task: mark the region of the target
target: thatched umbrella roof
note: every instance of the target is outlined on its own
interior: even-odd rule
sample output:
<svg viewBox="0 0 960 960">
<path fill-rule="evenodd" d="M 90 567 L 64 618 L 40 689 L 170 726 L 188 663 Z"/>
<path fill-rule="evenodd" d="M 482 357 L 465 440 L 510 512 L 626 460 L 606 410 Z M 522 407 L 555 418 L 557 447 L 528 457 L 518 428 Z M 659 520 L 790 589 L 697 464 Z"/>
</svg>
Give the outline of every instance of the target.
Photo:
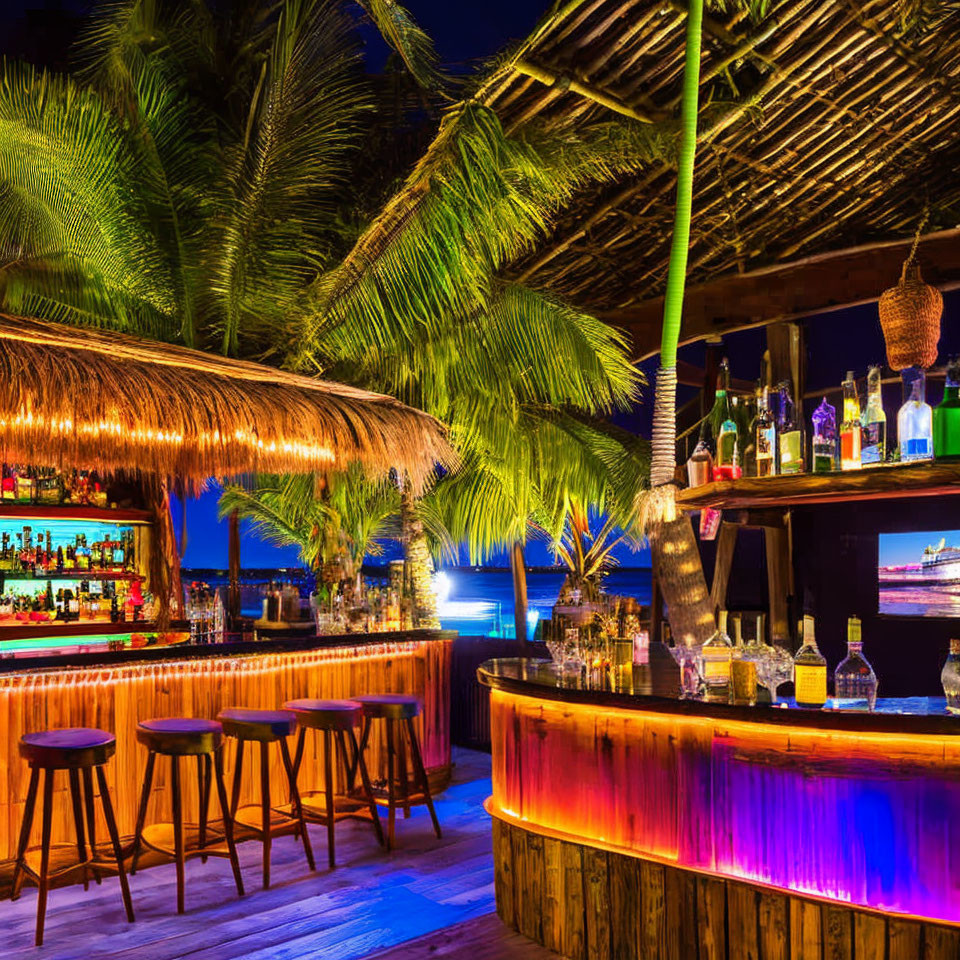
<svg viewBox="0 0 960 960">
<path fill-rule="evenodd" d="M 431 417 L 386 396 L 269 367 L 115 333 L 0 315 L 0 451 L 4 461 L 48 465 L 74 465 L 96 470 L 137 470 L 194 481 L 253 472 L 300 472 L 333 470 L 357 461 L 373 472 L 404 468 L 417 483 L 451 455 L 442 425 Z"/>
<path fill-rule="evenodd" d="M 738 12 L 705 16 L 701 87 L 702 114 L 694 189 L 689 278 L 690 290 L 811 257 L 911 237 L 928 202 L 932 229 L 960 224 L 960 10 L 948 3 L 920 5 L 936 22 L 903 22 L 910 5 L 876 0 L 774 0 L 758 23 Z M 657 124 L 677 115 L 683 71 L 686 7 L 682 0 L 570 0 L 558 3 L 533 34 L 496 68 L 475 93 L 475 101 L 494 110 L 508 133 L 518 134 L 534 123 L 561 133 L 582 124 L 621 117 L 632 123 Z M 671 163 L 657 163 L 601 187 L 584 189 L 558 215 L 534 250 L 506 268 L 506 277 L 564 295 L 578 306 L 633 331 L 639 356 L 656 349 L 660 333 L 657 301 L 665 286 L 672 228 L 675 169 Z M 355 248 L 352 263 L 370 263 L 395 232 L 402 229 L 431 188 L 429 158 L 453 133 L 445 127 L 415 173 Z M 738 305 L 735 290 L 713 311 L 716 320 Z M 876 296 L 898 279 L 895 265 L 889 276 L 877 277 Z M 960 280 L 960 268 L 951 262 L 950 280 Z M 823 299 L 827 304 L 843 299 L 841 290 Z"/>
</svg>

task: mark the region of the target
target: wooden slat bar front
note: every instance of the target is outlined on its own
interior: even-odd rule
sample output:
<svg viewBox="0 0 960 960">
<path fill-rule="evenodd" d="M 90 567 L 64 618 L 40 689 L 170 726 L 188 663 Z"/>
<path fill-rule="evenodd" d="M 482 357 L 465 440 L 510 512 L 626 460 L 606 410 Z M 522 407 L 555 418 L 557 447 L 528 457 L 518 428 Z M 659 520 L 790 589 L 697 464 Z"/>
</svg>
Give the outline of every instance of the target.
<svg viewBox="0 0 960 960">
<path fill-rule="evenodd" d="M 495 819 L 493 841 L 498 909 L 505 923 L 569 957 L 631 956 L 712 958 L 829 956 L 869 960 L 898 955 L 902 935 L 932 946 L 903 956 L 956 957 L 960 942 L 960 871 L 955 812 L 960 806 L 960 721 L 919 702 L 914 713 L 864 714 L 740 707 L 671 699 L 651 668 L 647 679 L 597 691 L 539 661 L 485 662 L 478 675 L 491 688 L 492 794 L 486 807 Z M 854 930 L 872 944 L 852 950 Z"/>
<path fill-rule="evenodd" d="M 132 837 L 147 751 L 136 742 L 135 729 L 139 720 L 169 716 L 215 717 L 224 706 L 277 709 L 286 700 L 301 698 L 345 699 L 362 693 L 410 693 L 423 698 L 424 710 L 416 722 L 430 779 L 442 784 L 449 776 L 451 759 L 449 729 L 452 635 L 437 631 L 432 638 L 384 642 L 373 635 L 350 646 L 239 656 L 212 656 L 169 661 L 3 674 L 0 678 L 0 859 L 0 888 L 9 878 L 29 780 L 29 769 L 17 752 L 22 733 L 58 727 L 91 726 L 116 732 L 117 753 L 106 769 L 121 834 Z M 167 764 L 157 766 L 148 818 L 170 820 L 172 812 Z M 65 776 L 57 785 L 58 799 L 53 824 L 53 842 L 73 842 L 72 816 Z M 317 739 L 309 735 L 300 777 L 300 791 L 323 789 Z M 373 779 L 385 778 L 385 746 L 374 732 L 368 761 Z M 254 782 L 256 764 L 244 764 L 242 803 L 258 802 Z M 185 790 L 185 818 L 197 819 L 196 790 Z M 284 782 L 278 751 L 271 782 Z M 228 778 L 232 775 L 233 745 L 228 742 L 226 760 Z"/>
</svg>

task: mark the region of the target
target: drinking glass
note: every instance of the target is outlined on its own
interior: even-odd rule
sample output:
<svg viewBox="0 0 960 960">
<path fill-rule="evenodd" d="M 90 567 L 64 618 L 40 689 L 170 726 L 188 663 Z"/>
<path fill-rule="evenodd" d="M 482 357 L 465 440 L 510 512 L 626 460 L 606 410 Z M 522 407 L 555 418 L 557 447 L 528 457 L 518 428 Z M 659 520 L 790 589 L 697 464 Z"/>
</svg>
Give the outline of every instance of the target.
<svg viewBox="0 0 960 960">
<path fill-rule="evenodd" d="M 699 665 L 701 647 L 683 644 L 677 644 L 676 646 L 669 648 L 680 670 L 680 699 L 696 699 L 700 697 L 702 680 Z"/>
<path fill-rule="evenodd" d="M 778 645 L 773 645 L 765 645 L 765 650 L 757 665 L 759 682 L 769 691 L 772 705 L 777 703 L 777 690 L 780 685 L 793 679 L 793 659 L 788 651 Z"/>
</svg>

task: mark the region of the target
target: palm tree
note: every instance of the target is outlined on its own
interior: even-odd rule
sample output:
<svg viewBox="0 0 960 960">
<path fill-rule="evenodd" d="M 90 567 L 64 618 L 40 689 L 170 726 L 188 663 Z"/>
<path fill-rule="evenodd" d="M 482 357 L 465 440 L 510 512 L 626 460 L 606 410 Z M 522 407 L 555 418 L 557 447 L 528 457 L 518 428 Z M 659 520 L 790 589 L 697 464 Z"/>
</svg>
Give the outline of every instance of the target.
<svg viewBox="0 0 960 960">
<path fill-rule="evenodd" d="M 651 471 L 651 492 L 644 495 L 643 524 L 649 535 L 674 634 L 681 642 L 692 643 L 704 641 L 713 630 L 713 617 L 700 558 L 689 517 L 677 511 L 675 499 L 676 443 L 676 360 L 682 314 L 690 229 L 694 164 L 696 152 L 700 57 L 703 0 L 691 0 L 688 9 L 684 74 L 681 107 L 681 137 L 678 161 L 676 207 L 664 307 L 660 360 L 655 389 Z"/>
<path fill-rule="evenodd" d="M 77 51 L 81 68 L 75 76 L 55 76 L 18 63 L 3 63 L 0 108 L 0 283 L 5 309 L 69 322 L 107 326 L 240 356 L 274 350 L 307 285 L 350 246 L 353 173 L 365 132 L 381 115 L 362 67 L 356 21 L 346 0 L 290 0 L 269 4 L 245 0 L 226 5 L 182 0 L 128 0 L 98 7 Z M 419 81 L 432 90 L 441 84 L 429 42 L 401 5 L 381 0 L 361 4 Z"/>
<path fill-rule="evenodd" d="M 254 0 L 231 5 L 225 22 L 203 2 L 127 0 L 96 20 L 81 45 L 83 72 L 76 78 L 52 76 L 7 63 L 0 93 L 0 288 L 5 309 L 67 321 L 118 327 L 151 336 L 270 358 L 399 396 L 448 422 L 465 470 L 512 471 L 511 494 L 518 504 L 512 524 L 522 542 L 542 459 L 563 477 L 585 458 L 578 436 L 555 429 L 558 416 L 603 416 L 636 400 L 639 381 L 624 335 L 545 292 L 502 279 L 502 267 L 534 246 L 561 207 L 584 185 L 641 169 L 671 151 L 672 130 L 616 120 L 558 132 L 528 124 L 521 136 L 507 137 L 493 112 L 467 100 L 448 109 L 437 140 L 407 179 L 421 200 L 414 212 L 390 204 L 356 240 L 353 172 L 362 161 L 363 129 L 379 112 L 361 68 L 352 22 L 336 0 L 284 0 L 263 12 Z M 421 84 L 432 91 L 440 84 L 425 37 L 397 4 L 370 1 L 362 4 Z M 427 563 L 412 511 L 405 510 L 407 547 Z"/>
</svg>

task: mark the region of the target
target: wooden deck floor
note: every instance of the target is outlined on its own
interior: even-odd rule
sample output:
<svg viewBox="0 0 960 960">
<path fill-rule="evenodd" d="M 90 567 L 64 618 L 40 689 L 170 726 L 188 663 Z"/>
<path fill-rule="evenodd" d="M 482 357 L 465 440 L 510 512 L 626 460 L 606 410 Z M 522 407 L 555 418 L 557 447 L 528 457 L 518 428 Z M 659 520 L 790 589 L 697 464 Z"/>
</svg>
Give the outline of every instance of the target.
<svg viewBox="0 0 960 960">
<path fill-rule="evenodd" d="M 28 887 L 18 902 L 1 902 L 0 955 L 6 960 L 93 960 L 100 957 L 127 960 L 352 960 L 370 957 L 396 960 L 469 955 L 471 959 L 530 960 L 557 957 L 506 930 L 495 916 L 489 820 L 481 806 L 490 789 L 488 755 L 458 750 L 452 785 L 436 799 L 444 837 L 437 841 L 424 808 L 415 808 L 409 821 L 398 820 L 398 849 L 387 856 L 376 844 L 368 825 L 346 821 L 337 827 L 339 867 L 333 872 L 325 868 L 325 831 L 312 826 L 311 835 L 320 870 L 310 875 L 299 846 L 290 836 L 274 840 L 272 886 L 266 892 L 259 887 L 260 844 L 246 841 L 239 850 L 248 893 L 237 898 L 227 860 L 187 861 L 187 913 L 176 915 L 174 865 L 155 866 L 130 879 L 137 923 L 126 924 L 115 877 L 85 893 L 80 886 L 54 890 L 50 894 L 44 947 L 32 947 L 37 890 Z M 494 952 L 479 952 L 485 944 Z"/>
</svg>

